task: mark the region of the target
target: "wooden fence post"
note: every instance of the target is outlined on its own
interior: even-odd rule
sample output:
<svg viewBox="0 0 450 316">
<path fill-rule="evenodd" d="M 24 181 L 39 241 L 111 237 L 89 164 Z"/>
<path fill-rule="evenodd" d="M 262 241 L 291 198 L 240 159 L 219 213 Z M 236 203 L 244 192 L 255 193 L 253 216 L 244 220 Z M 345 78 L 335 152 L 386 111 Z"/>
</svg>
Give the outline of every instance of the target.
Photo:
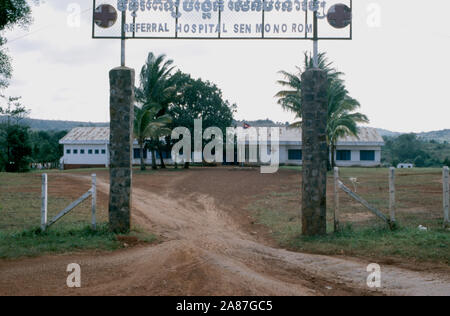
<svg viewBox="0 0 450 316">
<path fill-rule="evenodd" d="M 396 206 L 395 187 L 395 168 L 391 167 L 389 171 L 389 183 L 390 201 L 389 205 L 390 211 L 390 219 L 392 225 L 396 222 L 396 218 L 395 214 L 396 210 Z"/>
<path fill-rule="evenodd" d="M 92 174 L 92 186 L 91 190 L 92 196 L 92 229 L 95 230 L 96 230 L 96 174 Z"/>
<path fill-rule="evenodd" d="M 444 219 L 444 228 L 448 228 L 450 223 L 449 222 L 449 208 L 450 200 L 449 202 L 450 197 L 449 188 L 449 167 L 445 166 L 443 170 L 443 199 Z"/>
<path fill-rule="evenodd" d="M 339 229 L 339 216 L 340 218 L 339 209 L 339 168 L 335 166 L 334 171 L 334 230 L 336 233 Z"/>
<path fill-rule="evenodd" d="M 48 201 L 48 179 L 47 174 L 42 174 L 42 179 L 41 200 L 41 230 L 45 232 L 47 225 L 47 221 Z"/>
</svg>

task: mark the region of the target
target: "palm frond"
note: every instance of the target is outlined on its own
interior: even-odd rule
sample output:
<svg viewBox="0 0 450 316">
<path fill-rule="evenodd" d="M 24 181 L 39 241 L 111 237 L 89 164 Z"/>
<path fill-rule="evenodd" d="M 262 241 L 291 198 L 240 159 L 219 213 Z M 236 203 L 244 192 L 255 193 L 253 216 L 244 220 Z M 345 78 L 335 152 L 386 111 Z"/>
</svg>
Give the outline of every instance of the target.
<svg viewBox="0 0 450 316">
<path fill-rule="evenodd" d="M 328 85 L 328 113 L 327 138 L 329 142 L 335 144 L 338 138 L 348 135 L 358 135 L 358 123 L 366 123 L 370 120 L 365 115 L 355 111 L 361 106 L 359 102 L 350 96 L 348 91 L 342 78 L 344 74 L 336 69 L 328 59 L 325 53 L 321 53 L 318 57 L 319 68 L 325 71 L 327 75 Z M 277 80 L 277 84 L 284 88 L 274 96 L 277 100 L 277 104 L 281 106 L 283 110 L 293 112 L 300 120 L 302 117 L 302 102 L 301 98 L 302 82 L 302 75 L 304 71 L 314 66 L 312 53 L 304 52 L 304 58 L 303 67 L 296 67 L 297 73 L 292 73 L 285 71 L 279 71 L 280 76 L 284 79 Z M 292 127 L 301 127 L 301 121 L 291 124 Z"/>
</svg>

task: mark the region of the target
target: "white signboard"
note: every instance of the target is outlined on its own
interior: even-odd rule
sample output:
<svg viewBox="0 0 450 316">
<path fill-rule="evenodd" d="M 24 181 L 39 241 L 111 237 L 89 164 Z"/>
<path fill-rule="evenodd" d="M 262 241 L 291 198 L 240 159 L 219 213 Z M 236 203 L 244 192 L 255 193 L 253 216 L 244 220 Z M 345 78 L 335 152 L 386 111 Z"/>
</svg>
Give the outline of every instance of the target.
<svg viewBox="0 0 450 316">
<path fill-rule="evenodd" d="M 325 1 L 297 0 L 93 0 L 95 10 L 93 16 L 93 38 L 122 38 L 122 14 L 126 15 L 123 27 L 125 39 L 298 39 L 314 39 L 314 15 L 317 14 L 317 39 L 352 39 L 351 13 L 352 5 L 352 0 L 329 0 Z"/>
</svg>

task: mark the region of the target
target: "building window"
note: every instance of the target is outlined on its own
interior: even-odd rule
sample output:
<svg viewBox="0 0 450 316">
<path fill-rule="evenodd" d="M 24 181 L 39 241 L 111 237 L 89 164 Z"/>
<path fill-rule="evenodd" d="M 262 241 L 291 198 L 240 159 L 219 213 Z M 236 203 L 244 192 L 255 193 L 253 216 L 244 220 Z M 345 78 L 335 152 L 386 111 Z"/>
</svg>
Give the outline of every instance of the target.
<svg viewBox="0 0 450 316">
<path fill-rule="evenodd" d="M 81 149 L 80 152 L 80 154 L 85 154 L 85 150 L 83 149 Z"/>
<path fill-rule="evenodd" d="M 138 159 L 142 158 L 140 156 L 140 150 L 139 148 L 135 148 L 133 151 L 134 157 L 134 159 Z M 144 159 L 147 159 L 147 151 L 145 150 L 143 151 L 144 155 Z"/>
<path fill-rule="evenodd" d="M 360 160 L 363 161 L 375 161 L 375 151 L 371 150 L 363 150 L 361 151 L 360 152 Z"/>
<path fill-rule="evenodd" d="M 99 150 L 97 149 L 95 149 L 95 154 L 98 155 L 99 154 Z"/>
<path fill-rule="evenodd" d="M 69 149 L 67 149 L 66 152 L 66 154 L 71 154 L 71 150 Z"/>
<path fill-rule="evenodd" d="M 298 149 L 292 149 L 288 150 L 288 160 L 302 160 L 302 150 Z"/>
<path fill-rule="evenodd" d="M 93 154 L 93 150 L 91 149 L 89 149 L 88 152 L 88 154 L 91 154 L 89 155 Z"/>
<path fill-rule="evenodd" d="M 336 153 L 336 160 L 339 161 L 350 161 L 351 159 L 351 151 L 349 150 L 337 150 Z"/>
<path fill-rule="evenodd" d="M 76 149 L 74 149 L 73 152 L 73 154 L 78 154 L 78 150 Z"/>
<path fill-rule="evenodd" d="M 163 159 L 170 159 L 171 157 L 171 152 L 163 151 L 162 154 L 163 155 Z M 159 152 L 156 152 L 156 158 L 159 159 L 160 159 L 160 157 Z M 215 151 L 214 149 L 216 148 L 214 148 L 212 154 L 215 155 Z"/>
<path fill-rule="evenodd" d="M 102 155 L 106 154 L 106 150 L 104 149 L 101 150 Z"/>
</svg>

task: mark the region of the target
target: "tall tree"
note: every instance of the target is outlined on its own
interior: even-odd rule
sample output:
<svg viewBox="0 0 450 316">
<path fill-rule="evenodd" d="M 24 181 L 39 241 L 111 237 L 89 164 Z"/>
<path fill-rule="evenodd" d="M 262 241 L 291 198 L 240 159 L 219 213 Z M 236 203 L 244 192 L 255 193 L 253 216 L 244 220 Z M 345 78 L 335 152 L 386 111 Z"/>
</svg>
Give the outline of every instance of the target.
<svg viewBox="0 0 450 316">
<path fill-rule="evenodd" d="M 6 128 L 6 143 L 8 144 L 9 156 L 7 163 L 5 168 L 7 172 L 21 172 L 28 171 L 29 167 L 30 157 L 32 153 L 32 149 L 30 140 L 29 135 L 29 131 L 27 126 L 17 125 L 12 125 Z"/>
<path fill-rule="evenodd" d="M 20 157 L 16 157 L 15 155 L 27 154 L 24 157 L 28 155 L 27 150 L 20 150 L 20 144 L 16 144 L 15 141 L 23 141 L 25 142 L 21 145 L 28 146 L 25 140 L 28 140 L 28 128 L 24 129 L 18 126 L 20 122 L 29 112 L 19 101 L 21 99 L 17 97 L 6 97 L 0 94 L 0 98 L 6 100 L 6 105 L 2 104 L 0 107 L 0 115 L 7 116 L 6 123 L 0 123 L 0 141 L 2 145 L 0 148 L 0 160 L 3 165 L 0 169 L 5 169 L 8 171 L 20 171 L 22 168 L 22 163 L 23 159 Z M 25 133 L 27 134 L 26 136 L 22 135 Z"/>
<path fill-rule="evenodd" d="M 0 3 L 0 32 L 7 28 L 11 28 L 15 25 L 19 25 L 23 27 L 31 23 L 31 9 L 28 2 L 25 0 L 2 0 Z M 38 3 L 40 1 L 34 0 L 33 3 Z"/>
<path fill-rule="evenodd" d="M 152 53 L 149 53 L 145 65 L 142 67 L 140 75 L 140 85 L 136 89 L 136 99 L 139 103 L 144 104 L 157 103 L 161 108 L 161 112 L 165 112 L 170 104 L 173 102 L 176 97 L 177 93 L 173 80 L 171 80 L 171 75 L 174 69 L 173 60 L 167 60 L 165 55 L 156 56 Z"/>
<path fill-rule="evenodd" d="M 334 168 L 335 162 L 335 154 L 336 144 L 339 138 L 348 135 L 353 135 L 357 136 L 358 132 L 357 123 L 367 123 L 368 119 L 365 115 L 355 111 L 360 107 L 359 102 L 351 97 L 341 77 L 343 73 L 336 70 L 331 62 L 330 63 L 323 52 L 318 59 L 319 68 L 325 71 L 327 75 L 328 85 L 328 113 L 327 136 L 327 141 L 331 156 L 330 166 Z M 275 97 L 278 98 L 278 103 L 282 108 L 295 114 L 296 118 L 300 120 L 292 124 L 292 127 L 301 127 L 302 111 L 302 101 L 301 97 L 302 83 L 301 77 L 305 70 L 313 68 L 313 60 L 312 56 L 305 53 L 303 67 L 297 67 L 297 73 L 291 73 L 284 71 L 279 72 L 285 78 L 277 83 L 286 89 L 277 93 Z"/>
<path fill-rule="evenodd" d="M 29 110 L 26 109 L 20 102 L 21 97 L 5 97 L 4 95 L 0 95 L 0 99 L 6 100 L 0 104 L 0 114 L 7 117 L 7 125 L 10 126 L 12 120 L 17 124 L 24 118 L 29 114 Z M 6 105 L 3 103 L 6 102 Z"/>
<path fill-rule="evenodd" d="M 334 168 L 336 159 L 335 155 L 336 153 L 336 145 L 339 139 L 348 135 L 358 136 L 358 123 L 368 123 L 368 117 L 358 112 L 355 112 L 360 106 L 359 102 L 351 97 L 350 97 L 348 92 L 341 80 L 333 80 L 330 84 L 328 98 L 328 112 L 327 139 L 331 155 L 331 167 Z"/>
<path fill-rule="evenodd" d="M 25 0 L 0 0 L 0 33 L 8 29 L 12 29 L 16 25 L 24 27 L 31 23 L 31 9 L 29 3 Z M 6 42 L 6 39 L 0 35 L 0 89 L 8 86 L 8 82 L 11 77 L 12 68 L 11 67 L 10 58 L 7 54 L 7 50 L 3 47 Z M 38 3 L 38 0 L 34 0 L 33 3 Z"/>
<path fill-rule="evenodd" d="M 63 155 L 63 145 L 59 144 L 59 140 L 67 134 L 67 131 L 30 131 L 30 138 L 32 145 L 32 153 L 31 157 L 33 162 L 43 164 L 48 163 L 57 164 Z"/>
<path fill-rule="evenodd" d="M 171 130 L 166 126 L 172 122 L 170 115 L 166 114 L 158 116 L 162 108 L 156 103 L 151 103 L 140 108 L 136 106 L 135 111 L 134 135 L 138 142 L 140 150 L 140 158 L 141 170 L 146 170 L 145 164 L 144 151 L 148 140 L 152 143 L 159 141 L 160 138 L 166 135 L 170 134 Z M 152 168 L 156 170 L 156 161 L 155 148 L 151 146 L 152 158 Z"/>
<path fill-rule="evenodd" d="M 140 85 L 136 89 L 136 99 L 140 105 L 139 108 L 143 110 L 147 108 L 158 108 L 159 110 L 153 118 L 156 119 L 166 114 L 170 105 L 177 99 L 177 91 L 176 86 L 172 77 L 172 73 L 174 68 L 173 64 L 173 60 L 167 59 L 165 55 L 156 56 L 152 53 L 149 53 L 145 65 L 142 67 L 140 75 Z M 151 150 L 152 154 L 152 167 L 156 168 L 156 159 L 155 150 L 158 150 L 161 160 L 161 167 L 165 167 L 162 155 L 162 145 L 160 138 L 167 132 L 162 128 L 160 137 L 155 137 L 157 133 L 153 130 L 154 134 L 151 140 L 149 139 L 144 141 Z M 141 168 L 146 168 L 142 164 L 142 153 L 141 156 Z M 165 117 L 166 121 L 169 117 Z"/>
<path fill-rule="evenodd" d="M 204 81 L 200 79 L 194 79 L 189 75 L 179 71 L 172 77 L 177 87 L 178 97 L 171 107 L 169 108 L 169 112 L 173 118 L 173 127 L 182 126 L 188 128 L 191 132 L 192 138 L 194 134 L 194 119 L 203 119 L 203 129 L 210 127 L 219 127 L 225 135 L 226 128 L 232 126 L 233 116 L 237 106 L 224 99 L 222 91 L 214 84 L 208 81 Z M 185 163 L 185 167 L 189 168 L 189 163 Z"/>
</svg>

